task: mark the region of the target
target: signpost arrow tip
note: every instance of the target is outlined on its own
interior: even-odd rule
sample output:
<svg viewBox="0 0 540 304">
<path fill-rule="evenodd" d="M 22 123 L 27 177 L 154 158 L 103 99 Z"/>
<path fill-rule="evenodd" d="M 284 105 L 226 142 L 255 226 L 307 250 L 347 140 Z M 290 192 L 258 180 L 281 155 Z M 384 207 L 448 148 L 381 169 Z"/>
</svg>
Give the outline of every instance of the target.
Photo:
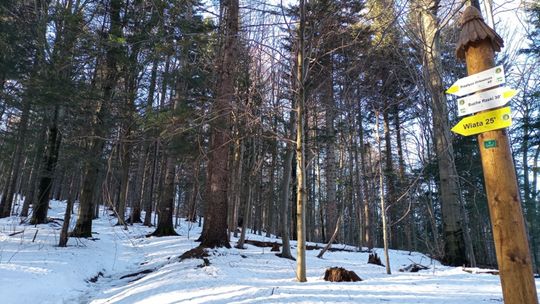
<svg viewBox="0 0 540 304">
<path fill-rule="evenodd" d="M 453 85 L 445 91 L 447 92 L 445 93 L 450 94 L 454 94 L 458 92 L 460 88 L 458 85 Z"/>
<path fill-rule="evenodd" d="M 459 129 L 460 129 L 459 124 L 455 125 L 451 130 L 453 132 L 457 134 L 464 135 Z"/>
<path fill-rule="evenodd" d="M 518 90 L 510 89 L 504 92 L 503 93 L 503 98 L 508 99 L 510 99 L 515 96 L 518 92 Z"/>
</svg>

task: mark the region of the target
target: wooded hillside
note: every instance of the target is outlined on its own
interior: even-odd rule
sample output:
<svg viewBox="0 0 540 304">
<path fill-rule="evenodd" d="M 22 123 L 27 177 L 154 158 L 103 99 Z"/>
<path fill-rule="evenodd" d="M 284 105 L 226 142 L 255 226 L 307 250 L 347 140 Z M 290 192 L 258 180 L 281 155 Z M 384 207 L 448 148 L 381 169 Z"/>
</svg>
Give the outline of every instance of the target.
<svg viewBox="0 0 540 304">
<path fill-rule="evenodd" d="M 230 246 L 229 235 L 247 231 L 283 238 L 282 256 L 290 257 L 289 239 L 317 242 L 337 242 L 362 247 L 381 247 L 424 252 L 450 265 L 497 266 L 477 139 L 449 132 L 458 120 L 456 98 L 443 92 L 459 78 L 466 76 L 465 63 L 454 56 L 460 28 L 459 19 L 465 3 L 453 1 L 418 0 L 408 1 L 370 0 L 303 0 L 291 4 L 252 0 L 223 0 L 218 3 L 164 0 L 6 0 L 0 6 L 0 217 L 16 215 L 29 224 L 47 223 L 49 199 L 67 200 L 67 216 L 75 202 L 80 205 L 76 223 L 67 227 L 70 237 L 92 237 L 92 221 L 105 204 L 127 230 L 134 222 L 156 227 L 154 236 L 173 235 L 179 217 L 204 224 L 200 241 L 203 247 Z M 539 178 L 540 130 L 540 6 L 532 1 L 519 10 L 522 22 L 494 24 L 506 44 L 495 60 L 506 69 L 507 83 L 520 92 L 512 99 L 513 123 L 509 130 L 536 273 L 540 270 Z"/>
</svg>

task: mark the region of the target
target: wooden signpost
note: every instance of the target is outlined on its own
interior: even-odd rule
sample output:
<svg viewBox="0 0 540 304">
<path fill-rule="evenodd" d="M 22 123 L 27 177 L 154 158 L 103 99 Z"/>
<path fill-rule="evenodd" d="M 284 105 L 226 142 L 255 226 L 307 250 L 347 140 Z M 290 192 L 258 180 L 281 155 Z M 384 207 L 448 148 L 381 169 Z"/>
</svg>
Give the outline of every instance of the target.
<svg viewBox="0 0 540 304">
<path fill-rule="evenodd" d="M 478 142 L 480 150 L 489 209 L 504 300 L 505 304 L 537 304 L 538 300 L 532 268 L 531 258 L 521 204 L 519 190 L 508 137 L 504 126 L 508 124 L 499 125 L 501 129 L 486 131 L 478 135 Z M 461 23 L 461 32 L 457 47 L 456 54 L 459 59 L 466 59 L 468 75 L 477 75 L 494 68 L 494 52 L 499 51 L 503 45 L 502 38 L 484 22 L 480 12 L 475 8 L 471 6 L 464 11 Z M 496 119 L 503 118 L 505 114 L 509 115 L 509 107 L 480 114 L 487 115 Z M 457 91 L 452 88 L 453 93 L 461 91 L 461 86 Z M 491 82 L 485 89 L 493 86 Z"/>
</svg>

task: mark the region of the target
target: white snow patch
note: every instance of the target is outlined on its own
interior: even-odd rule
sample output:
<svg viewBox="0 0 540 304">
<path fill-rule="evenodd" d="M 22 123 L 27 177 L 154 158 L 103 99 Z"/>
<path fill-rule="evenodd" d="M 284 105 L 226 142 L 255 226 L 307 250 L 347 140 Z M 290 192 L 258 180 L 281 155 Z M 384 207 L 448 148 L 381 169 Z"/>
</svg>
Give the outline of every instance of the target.
<svg viewBox="0 0 540 304">
<path fill-rule="evenodd" d="M 295 262 L 277 257 L 269 248 L 260 248 L 248 244 L 244 250 L 234 248 L 213 250 L 208 258 L 211 264 L 203 267 L 203 261 L 198 259 L 179 261 L 178 256 L 197 245 L 200 228 L 195 224 L 182 221 L 177 231 L 182 235 L 177 237 L 144 237 L 154 229 L 139 225 L 129 226 L 127 231 L 115 224 L 116 220 L 103 212 L 93 225 L 95 240 L 70 238 L 67 249 L 57 247 L 60 225 L 56 223 L 34 226 L 20 225 L 17 216 L 0 220 L 0 287 L 1 303 L 11 304 L 26 303 L 103 303 L 401 303 L 454 303 L 458 304 L 481 303 L 502 303 L 502 297 L 499 276 L 467 273 L 460 268 L 446 267 L 422 254 L 389 250 L 393 275 L 386 275 L 384 267 L 367 264 L 368 252 L 327 252 L 322 260 L 317 258 L 318 250 L 307 251 L 307 283 L 295 282 Z M 325 268 L 339 266 L 356 272 L 364 281 L 351 283 L 330 283 L 323 280 Z M 62 219 L 65 206 L 64 202 L 52 201 L 49 216 Z M 414 273 L 402 273 L 397 270 L 413 262 L 425 265 L 430 269 Z M 248 239 L 274 242 L 280 239 L 248 234 Z M 8 235 L 20 231 L 25 231 L 12 236 Z M 231 245 L 237 244 L 235 238 Z"/>
</svg>

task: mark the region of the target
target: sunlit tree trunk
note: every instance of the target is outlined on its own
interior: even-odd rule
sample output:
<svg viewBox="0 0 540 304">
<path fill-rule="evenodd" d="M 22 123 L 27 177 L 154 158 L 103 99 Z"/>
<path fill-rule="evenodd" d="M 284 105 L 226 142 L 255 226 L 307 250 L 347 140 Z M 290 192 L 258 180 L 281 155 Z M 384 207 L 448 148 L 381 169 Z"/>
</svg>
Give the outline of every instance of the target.
<svg viewBox="0 0 540 304">
<path fill-rule="evenodd" d="M 379 114 L 380 113 L 376 112 L 376 138 L 378 147 L 379 161 L 379 196 L 381 212 L 381 216 L 383 233 L 383 244 L 384 248 L 386 273 L 391 274 L 389 254 L 388 250 L 389 244 L 388 235 L 387 210 L 384 189 L 384 173 L 382 161 L 382 154 L 381 141 L 379 127 Z"/>
<path fill-rule="evenodd" d="M 442 209 L 445 251 L 444 261 L 450 265 L 460 266 L 468 263 L 466 255 L 466 249 L 464 236 L 460 202 L 460 194 L 458 177 L 454 161 L 454 155 L 448 118 L 447 102 L 441 77 L 441 55 L 439 47 L 439 25 L 437 16 L 439 1 L 435 0 L 419 0 L 421 33 L 421 44 L 423 51 L 423 63 L 426 83 L 432 98 L 432 112 L 435 148 L 438 161 L 441 205 Z"/>
<path fill-rule="evenodd" d="M 297 68 L 297 92 L 296 111 L 297 115 L 296 136 L 296 163 L 297 188 L 296 211 L 297 239 L 297 256 L 296 279 L 300 282 L 307 282 L 306 273 L 305 246 L 306 241 L 305 216 L 305 209 L 307 201 L 306 184 L 306 178 L 304 142 L 304 126 L 305 78 L 304 38 L 305 16 L 305 0 L 300 0 L 300 15 L 298 37 Z"/>
</svg>

